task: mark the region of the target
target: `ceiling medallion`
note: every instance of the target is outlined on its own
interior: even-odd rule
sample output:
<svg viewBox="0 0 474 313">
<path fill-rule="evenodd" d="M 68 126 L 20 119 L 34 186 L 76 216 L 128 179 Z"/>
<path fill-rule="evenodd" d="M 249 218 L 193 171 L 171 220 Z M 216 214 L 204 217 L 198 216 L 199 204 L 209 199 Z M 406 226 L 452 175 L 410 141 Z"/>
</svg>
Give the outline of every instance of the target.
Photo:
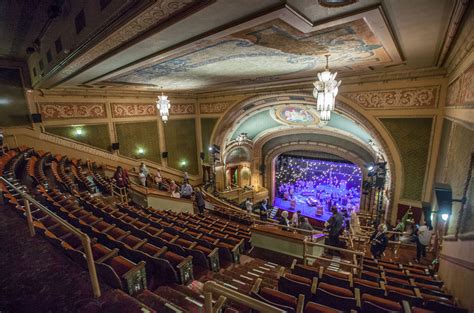
<svg viewBox="0 0 474 313">
<path fill-rule="evenodd" d="M 340 7 L 345 6 L 356 3 L 359 0 L 318 0 L 319 4 L 322 6 L 330 8 Z"/>
</svg>

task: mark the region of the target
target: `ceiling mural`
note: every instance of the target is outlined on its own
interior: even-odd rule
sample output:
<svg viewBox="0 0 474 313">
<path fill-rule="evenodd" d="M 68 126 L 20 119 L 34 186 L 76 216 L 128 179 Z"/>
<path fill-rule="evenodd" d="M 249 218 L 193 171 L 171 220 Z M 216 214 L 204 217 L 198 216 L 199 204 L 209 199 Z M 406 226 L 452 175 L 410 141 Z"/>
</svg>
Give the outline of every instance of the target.
<svg viewBox="0 0 474 313">
<path fill-rule="evenodd" d="M 279 18 L 212 40 L 204 40 L 188 49 L 120 75 L 109 79 L 108 82 L 116 84 L 133 85 L 162 86 L 166 89 L 182 90 L 195 89 L 225 84 L 242 84 L 312 76 L 325 65 L 325 54 L 330 54 L 331 67 L 344 71 L 389 63 L 393 61 L 380 39 L 372 31 L 367 21 L 362 18 L 315 31 L 303 32 Z"/>
<path fill-rule="evenodd" d="M 319 119 L 317 115 L 313 112 L 301 106 L 293 105 L 284 105 L 282 106 L 278 106 L 274 108 L 271 112 L 272 117 L 278 121 L 284 124 L 293 125 L 314 125 L 319 123 Z"/>
</svg>

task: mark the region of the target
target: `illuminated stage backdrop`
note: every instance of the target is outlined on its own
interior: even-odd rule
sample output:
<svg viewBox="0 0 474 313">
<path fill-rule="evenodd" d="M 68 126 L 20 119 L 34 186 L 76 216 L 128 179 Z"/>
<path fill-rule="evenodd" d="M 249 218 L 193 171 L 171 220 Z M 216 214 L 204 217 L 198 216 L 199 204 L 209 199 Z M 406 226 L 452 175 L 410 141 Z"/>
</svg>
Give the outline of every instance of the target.
<svg viewBox="0 0 474 313">
<path fill-rule="evenodd" d="M 290 211 L 301 210 L 303 215 L 322 220 L 327 220 L 331 214 L 329 211 L 330 205 L 336 205 L 339 209 L 350 208 L 359 209 L 362 178 L 362 173 L 359 167 L 347 161 L 333 161 L 284 155 L 280 155 L 276 162 L 275 175 L 276 189 L 274 205 L 281 209 Z"/>
</svg>

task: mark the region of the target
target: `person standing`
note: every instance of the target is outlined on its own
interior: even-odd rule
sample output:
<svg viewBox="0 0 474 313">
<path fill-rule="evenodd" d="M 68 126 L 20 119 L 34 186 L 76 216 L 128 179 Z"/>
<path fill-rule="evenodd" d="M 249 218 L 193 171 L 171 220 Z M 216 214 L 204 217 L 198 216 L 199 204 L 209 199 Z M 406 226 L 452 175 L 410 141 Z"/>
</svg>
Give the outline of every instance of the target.
<svg viewBox="0 0 474 313">
<path fill-rule="evenodd" d="M 249 214 L 252 213 L 253 207 L 253 203 L 252 203 L 250 198 L 247 198 L 246 203 L 245 201 L 245 206 L 247 211 Z"/>
<path fill-rule="evenodd" d="M 146 181 L 147 177 L 144 172 L 142 168 L 140 168 L 139 177 L 140 182 L 142 186 L 146 187 Z"/>
<path fill-rule="evenodd" d="M 422 257 L 426 257 L 426 247 L 430 244 L 431 238 L 433 232 L 432 227 L 427 227 L 426 222 L 418 229 L 417 234 L 417 242 L 416 240 L 417 251 L 416 262 L 420 262 L 421 258 Z"/>
<path fill-rule="evenodd" d="M 113 177 L 118 187 L 128 187 L 129 182 L 128 179 L 128 175 L 126 171 L 120 166 L 118 166 L 115 172 Z"/>
<path fill-rule="evenodd" d="M 195 199 L 199 214 L 204 214 L 205 204 L 204 196 L 199 187 L 195 187 L 194 192 L 195 190 Z"/>
<path fill-rule="evenodd" d="M 386 235 L 387 230 L 387 226 L 383 223 L 379 225 L 377 230 L 373 233 L 370 239 L 371 241 L 371 249 L 370 249 L 373 256 L 373 257 L 377 259 L 380 258 L 386 248 L 386 247 L 388 243 L 388 239 Z"/>
<path fill-rule="evenodd" d="M 267 221 L 268 216 L 267 199 L 264 199 L 262 202 L 260 209 L 260 219 L 263 221 Z"/>
<path fill-rule="evenodd" d="M 143 161 L 140 166 L 140 171 L 144 171 L 143 172 L 145 176 L 145 178 L 148 177 L 149 173 L 149 171 L 145 163 Z"/>
<path fill-rule="evenodd" d="M 332 206 L 331 211 L 333 214 L 328 221 L 326 226 L 328 231 L 329 231 L 328 240 L 328 244 L 332 246 L 338 247 L 339 245 L 339 237 L 343 229 L 343 223 L 344 219 L 342 215 L 338 212 L 338 210 L 336 206 Z"/>
</svg>

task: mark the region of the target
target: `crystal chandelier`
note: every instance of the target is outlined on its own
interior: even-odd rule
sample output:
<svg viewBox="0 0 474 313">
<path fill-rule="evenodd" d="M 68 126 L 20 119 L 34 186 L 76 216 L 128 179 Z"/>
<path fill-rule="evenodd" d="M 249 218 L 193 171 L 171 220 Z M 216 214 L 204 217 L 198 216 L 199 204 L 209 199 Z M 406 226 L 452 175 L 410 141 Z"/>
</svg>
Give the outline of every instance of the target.
<svg viewBox="0 0 474 313">
<path fill-rule="evenodd" d="M 338 92 L 338 87 L 342 83 L 335 80 L 337 73 L 333 73 L 329 72 L 328 61 L 330 55 L 325 55 L 326 59 L 326 64 L 325 71 L 317 74 L 318 81 L 314 82 L 313 96 L 317 99 L 317 111 L 320 113 L 321 121 L 326 122 L 330 120 L 330 113 L 334 110 L 335 106 L 335 99 Z"/>
<path fill-rule="evenodd" d="M 158 96 L 158 98 L 156 102 L 157 108 L 159 111 L 163 123 L 165 123 L 168 121 L 169 117 L 170 101 L 168 100 L 168 96 L 165 96 L 162 90 L 162 95 L 160 96 Z"/>
</svg>

